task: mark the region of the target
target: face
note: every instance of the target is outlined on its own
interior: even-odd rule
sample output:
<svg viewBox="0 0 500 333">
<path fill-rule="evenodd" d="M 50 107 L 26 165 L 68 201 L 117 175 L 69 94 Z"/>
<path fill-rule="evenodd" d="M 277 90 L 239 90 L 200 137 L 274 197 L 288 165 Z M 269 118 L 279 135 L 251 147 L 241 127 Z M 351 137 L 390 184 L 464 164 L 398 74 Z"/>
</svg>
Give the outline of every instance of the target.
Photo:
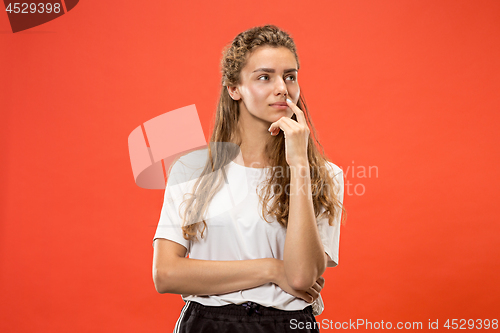
<svg viewBox="0 0 500 333">
<path fill-rule="evenodd" d="M 281 117 L 286 116 L 290 118 L 293 114 L 292 110 L 286 105 L 286 99 L 289 98 L 296 104 L 299 98 L 300 90 L 297 79 L 297 63 L 292 52 L 284 47 L 277 47 L 263 46 L 254 50 L 247 60 L 247 62 L 240 75 L 240 84 L 235 87 L 229 87 L 228 90 L 232 98 L 239 101 L 241 112 L 247 112 L 251 115 L 267 123 L 271 123 L 276 121 Z M 277 104 L 281 102 L 284 106 Z"/>
</svg>

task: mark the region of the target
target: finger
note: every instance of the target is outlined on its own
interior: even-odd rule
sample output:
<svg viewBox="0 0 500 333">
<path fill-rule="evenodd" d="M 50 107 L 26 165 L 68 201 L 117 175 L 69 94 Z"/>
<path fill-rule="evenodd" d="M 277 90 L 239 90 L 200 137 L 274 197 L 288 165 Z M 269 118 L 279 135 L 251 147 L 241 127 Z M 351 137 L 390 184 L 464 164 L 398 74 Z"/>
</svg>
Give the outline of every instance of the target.
<svg viewBox="0 0 500 333">
<path fill-rule="evenodd" d="M 279 129 L 283 130 L 285 133 L 290 133 L 290 131 L 297 130 L 301 130 L 301 125 L 296 121 L 286 117 L 282 117 L 279 121 L 279 127 L 275 128 L 276 131 L 277 129 L 277 133 L 273 131 L 270 133 L 275 134 L 280 133 L 279 132 Z"/>
<path fill-rule="evenodd" d="M 283 130 L 283 131 L 285 134 L 291 130 L 292 130 L 291 123 L 290 125 L 287 121 L 287 118 L 283 117 L 281 118 L 270 126 L 269 130 L 271 133 L 271 135 L 275 135 L 278 134 L 280 129 Z"/>
<path fill-rule="evenodd" d="M 270 128 L 269 126 L 269 131 L 272 133 L 277 130 L 282 129 L 283 131 L 284 122 L 285 122 L 287 118 L 285 117 L 281 117 L 279 120 L 271 124 Z"/>
<path fill-rule="evenodd" d="M 316 285 L 320 288 L 322 289 L 323 288 L 325 283 L 325 279 L 322 277 L 320 277 L 316 280 L 315 285 Z"/>
<path fill-rule="evenodd" d="M 310 302 L 314 302 L 314 300 L 315 300 L 319 297 L 319 293 L 318 293 L 314 291 L 312 292 L 308 292 L 307 294 L 311 297 Z"/>
<path fill-rule="evenodd" d="M 293 128 L 296 128 L 299 129 L 303 127 L 296 121 L 290 118 L 286 117 L 283 117 L 279 119 L 283 122 L 281 123 L 285 123 L 289 125 Z"/>
<path fill-rule="evenodd" d="M 322 289 L 321 285 L 320 285 L 317 283 L 315 283 L 310 289 L 314 290 L 315 292 L 319 293 Z"/>
<path fill-rule="evenodd" d="M 309 303 L 313 301 L 313 297 L 309 294 L 305 292 L 300 292 L 294 295 L 295 296 Z"/>
<path fill-rule="evenodd" d="M 296 115 L 299 123 L 307 126 L 307 123 L 305 118 L 304 113 L 298 106 L 289 99 L 287 97 L 287 101 L 286 99 L 288 105 L 291 109 Z"/>
<path fill-rule="evenodd" d="M 314 285 L 311 287 L 314 288 L 319 294 L 323 288 L 325 283 L 325 280 L 321 275 L 316 281 Z"/>
<path fill-rule="evenodd" d="M 308 303 L 313 303 L 315 299 L 313 296 L 307 293 L 306 294 L 303 298 L 303 300 L 307 302 Z"/>
<path fill-rule="evenodd" d="M 308 293 L 314 297 L 315 297 L 315 298 L 319 296 L 320 290 L 315 289 L 317 288 L 312 287 L 306 292 Z"/>
<path fill-rule="evenodd" d="M 315 282 L 317 283 L 323 288 L 325 284 L 325 280 L 322 276 Z"/>
</svg>

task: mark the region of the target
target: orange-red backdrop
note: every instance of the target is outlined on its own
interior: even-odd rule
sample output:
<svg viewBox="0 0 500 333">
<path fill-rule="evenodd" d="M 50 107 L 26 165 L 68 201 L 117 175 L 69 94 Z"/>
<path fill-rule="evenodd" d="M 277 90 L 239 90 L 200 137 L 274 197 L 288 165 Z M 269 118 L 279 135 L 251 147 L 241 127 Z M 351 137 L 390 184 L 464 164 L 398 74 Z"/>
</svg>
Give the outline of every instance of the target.
<svg viewBox="0 0 500 333">
<path fill-rule="evenodd" d="M 163 191 L 142 189 L 134 184 L 127 147 L 128 133 L 145 121 L 176 108 L 196 104 L 207 140 L 219 91 L 221 50 L 238 33 L 255 25 L 275 24 L 290 32 L 297 44 L 302 67 L 298 77 L 326 154 L 345 171 L 347 223 L 341 230 L 340 266 L 327 269 L 323 297 L 327 308 L 317 319 L 338 322 L 360 319 L 390 322 L 421 321 L 426 328 L 429 320 L 464 319 L 499 319 L 499 270 L 498 140 L 500 75 L 500 1 L 398 1 L 256 1 L 240 2 L 198 1 L 158 2 L 86 0 L 62 17 L 24 32 L 12 34 L 5 12 L 0 12 L 1 199 L 0 249 L 0 332 L 136 332 L 171 331 L 184 303 L 179 295 L 157 294 L 152 281 L 152 242 L 163 199 Z"/>
</svg>

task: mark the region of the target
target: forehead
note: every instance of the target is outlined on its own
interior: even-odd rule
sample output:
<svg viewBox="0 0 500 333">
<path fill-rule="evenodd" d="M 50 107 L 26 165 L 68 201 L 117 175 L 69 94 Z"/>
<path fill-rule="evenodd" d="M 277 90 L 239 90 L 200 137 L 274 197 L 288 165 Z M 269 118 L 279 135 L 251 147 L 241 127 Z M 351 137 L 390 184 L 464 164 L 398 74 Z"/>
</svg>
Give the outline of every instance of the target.
<svg viewBox="0 0 500 333">
<path fill-rule="evenodd" d="M 243 70 L 250 73 L 254 70 L 258 68 L 271 68 L 275 69 L 279 71 L 280 69 L 297 68 L 297 63 L 294 55 L 288 48 L 284 47 L 278 47 L 264 46 L 256 49 L 251 53 Z"/>
</svg>

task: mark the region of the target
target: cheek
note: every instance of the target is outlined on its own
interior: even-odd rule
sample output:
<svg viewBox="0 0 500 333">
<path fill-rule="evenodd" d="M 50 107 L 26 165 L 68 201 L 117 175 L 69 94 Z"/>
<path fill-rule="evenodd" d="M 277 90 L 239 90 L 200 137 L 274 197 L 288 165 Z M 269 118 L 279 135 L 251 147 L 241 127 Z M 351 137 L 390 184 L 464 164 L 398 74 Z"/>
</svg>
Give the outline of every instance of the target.
<svg viewBox="0 0 500 333">
<path fill-rule="evenodd" d="M 261 87 L 255 86 L 251 86 L 246 88 L 245 91 L 246 102 L 250 104 L 258 104 L 265 100 L 267 95 L 266 94 L 266 90 Z"/>
<path fill-rule="evenodd" d="M 251 110 L 256 110 L 254 109 L 258 108 L 261 103 L 261 90 L 257 88 L 253 87 L 246 87 L 243 96 L 243 100 L 245 101 L 245 105 Z"/>
<path fill-rule="evenodd" d="M 300 88 L 298 86 L 294 86 L 289 89 L 289 93 L 293 100 L 298 100 L 300 95 Z"/>
</svg>

